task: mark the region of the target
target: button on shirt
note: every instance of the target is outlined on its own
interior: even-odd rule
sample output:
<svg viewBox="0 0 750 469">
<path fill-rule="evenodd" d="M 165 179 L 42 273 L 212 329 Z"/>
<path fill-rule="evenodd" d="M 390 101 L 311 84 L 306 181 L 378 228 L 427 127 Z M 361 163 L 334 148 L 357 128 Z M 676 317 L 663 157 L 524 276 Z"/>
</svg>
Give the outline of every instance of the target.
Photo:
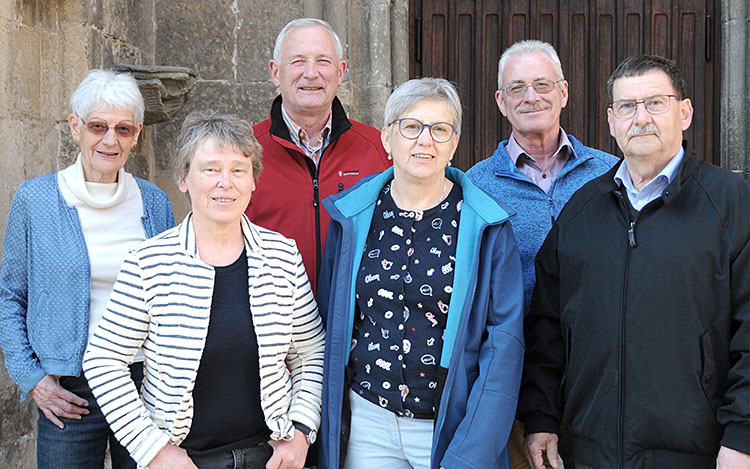
<svg viewBox="0 0 750 469">
<path fill-rule="evenodd" d="M 292 140 L 303 152 L 306 156 L 312 159 L 317 167 L 323 151 L 330 143 L 330 136 L 332 121 L 332 114 L 329 113 L 327 122 L 321 133 L 320 143 L 315 146 L 310 145 L 310 139 L 306 131 L 300 126 L 295 123 L 290 117 L 282 104 L 281 108 L 283 119 L 289 131 Z"/>
<path fill-rule="evenodd" d="M 400 210 L 393 201 L 388 186 L 384 188 L 377 203 L 357 279 L 356 310 L 349 366 L 354 370 L 352 389 L 366 399 L 400 416 L 427 419 L 434 418 L 435 393 L 437 389 L 437 375 L 452 290 L 459 216 L 463 201 L 461 188 L 455 184 L 445 200 L 433 208 L 423 211 Z"/>
<path fill-rule="evenodd" d="M 614 180 L 620 187 L 624 187 L 631 205 L 635 210 L 640 212 L 642 208 L 652 201 L 660 197 L 668 185 L 674 180 L 684 156 L 684 149 L 681 147 L 677 154 L 668 163 L 657 176 L 648 183 L 639 191 L 635 188 L 628 170 L 626 161 L 624 160 L 616 172 Z"/>
<path fill-rule="evenodd" d="M 544 168 L 539 167 L 536 161 L 525 152 L 519 144 L 512 133 L 506 146 L 506 150 L 509 156 L 519 170 L 527 176 L 543 190 L 548 193 L 552 183 L 562 170 L 570 157 L 576 157 L 571 143 L 567 135 L 564 130 L 560 128 L 559 146 L 547 163 Z"/>
</svg>

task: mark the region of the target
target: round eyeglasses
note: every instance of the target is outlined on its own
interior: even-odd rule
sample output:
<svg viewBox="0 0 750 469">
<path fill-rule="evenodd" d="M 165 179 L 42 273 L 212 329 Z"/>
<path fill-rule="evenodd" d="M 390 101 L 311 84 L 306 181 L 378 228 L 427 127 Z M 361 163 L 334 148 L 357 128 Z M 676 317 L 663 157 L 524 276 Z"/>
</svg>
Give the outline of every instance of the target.
<svg viewBox="0 0 750 469">
<path fill-rule="evenodd" d="M 535 92 L 538 94 L 547 94 L 554 90 L 556 84 L 565 81 L 562 79 L 555 81 L 543 79 L 541 80 L 537 80 L 532 83 L 524 83 L 522 82 L 510 84 L 502 90 L 507 96 L 515 98 L 521 97 L 525 95 L 528 87 L 533 87 Z"/>
<path fill-rule="evenodd" d="M 615 101 L 608 106 L 612 110 L 615 117 L 621 119 L 631 119 L 636 113 L 638 104 L 643 104 L 647 112 L 652 115 L 658 115 L 668 112 L 670 108 L 671 98 L 679 98 L 675 95 L 655 95 L 641 100 L 621 100 Z"/>
<path fill-rule="evenodd" d="M 415 140 L 420 136 L 425 128 L 429 129 L 430 135 L 433 140 L 438 143 L 444 143 L 449 141 L 455 135 L 455 125 L 445 122 L 438 122 L 431 124 L 426 124 L 414 118 L 401 118 L 393 121 L 388 125 L 392 125 L 397 122 L 400 134 L 406 139 Z"/>
<path fill-rule="evenodd" d="M 119 123 L 111 126 L 105 122 L 101 121 L 91 121 L 87 122 L 79 117 L 81 121 L 92 134 L 98 136 L 103 136 L 108 132 L 110 128 L 114 128 L 116 135 L 123 138 L 133 137 L 136 131 L 136 127 L 130 124 L 124 123 Z"/>
</svg>

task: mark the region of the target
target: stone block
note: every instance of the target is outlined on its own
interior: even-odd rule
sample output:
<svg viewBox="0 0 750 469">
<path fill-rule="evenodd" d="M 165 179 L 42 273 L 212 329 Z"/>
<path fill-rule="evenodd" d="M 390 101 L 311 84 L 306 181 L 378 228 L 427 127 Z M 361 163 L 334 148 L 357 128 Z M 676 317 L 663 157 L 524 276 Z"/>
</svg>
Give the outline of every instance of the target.
<svg viewBox="0 0 750 469">
<path fill-rule="evenodd" d="M 0 156 L 0 173 L 3 177 L 3 184 L 15 185 L 19 184 L 26 179 L 24 165 L 29 149 L 29 140 L 33 132 L 34 125 L 24 120 L 9 118 L 0 118 Z"/>
<path fill-rule="evenodd" d="M 0 447 L 0 467 L 11 469 L 27 469 L 36 467 L 36 445 L 35 436 L 32 432 L 31 434 L 26 434 L 17 439 L 8 441 L 3 441 Z"/>
<path fill-rule="evenodd" d="M 55 30 L 57 26 L 58 17 L 57 13 L 58 11 L 56 3 L 51 3 L 44 0 L 26 0 L 22 1 L 9 2 L 14 5 L 15 11 L 15 18 L 24 25 L 35 28 L 50 30 Z"/>
<path fill-rule="evenodd" d="M 304 9 L 301 1 L 283 0 L 271 2 L 257 2 L 249 0 L 244 0 L 239 3 L 239 26 L 236 39 L 237 43 L 237 77 L 240 82 L 257 81 L 270 81 L 268 63 L 272 59 L 276 36 L 289 21 L 304 16 Z"/>
<path fill-rule="evenodd" d="M 187 67 L 195 69 L 204 80 L 235 80 L 233 63 L 235 48 L 234 30 L 237 25 L 237 18 L 233 8 L 233 0 L 219 0 L 208 2 L 175 2 L 167 0 L 157 0 L 155 5 L 156 15 L 156 42 L 154 54 L 156 64 Z"/>
<path fill-rule="evenodd" d="M 14 440 L 24 435 L 33 433 L 36 423 L 37 417 L 36 406 L 32 398 L 28 398 L 23 402 L 19 402 L 20 396 L 20 390 L 10 378 L 4 366 L 0 367 L 0 441 Z M 0 467 L 6 467 L 1 464 Z"/>
<path fill-rule="evenodd" d="M 19 116 L 38 117 L 40 106 L 40 33 L 33 29 L 16 24 L 10 24 L 8 32 L 8 77 L 11 105 L 11 113 Z"/>
<path fill-rule="evenodd" d="M 15 93 L 11 86 L 10 79 L 12 66 L 11 65 L 11 56 L 13 53 L 10 47 L 3 47 L 2 45 L 10 45 L 10 30 L 13 23 L 0 20 L 0 115 L 7 116 L 11 114 L 13 108 L 11 98 Z"/>
<path fill-rule="evenodd" d="M 62 61 L 64 45 L 60 42 L 60 34 L 43 32 L 40 36 L 41 42 L 40 69 L 40 106 L 39 113 L 42 120 L 56 121 L 69 113 L 68 96 L 63 95 L 64 88 L 60 82 L 61 72 L 65 65 Z"/>
</svg>

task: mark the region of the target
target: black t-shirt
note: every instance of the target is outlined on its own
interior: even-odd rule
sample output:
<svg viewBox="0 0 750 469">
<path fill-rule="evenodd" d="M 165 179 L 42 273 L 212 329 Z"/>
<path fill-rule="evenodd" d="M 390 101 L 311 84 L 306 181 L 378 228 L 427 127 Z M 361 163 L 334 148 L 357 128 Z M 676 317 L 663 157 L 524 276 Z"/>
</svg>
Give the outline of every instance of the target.
<svg viewBox="0 0 750 469">
<path fill-rule="evenodd" d="M 194 411 L 190 432 L 181 445 L 191 456 L 251 446 L 267 439 L 270 433 L 265 423 L 260 403 L 260 387 L 258 347 L 250 310 L 248 288 L 248 265 L 244 249 L 239 258 L 231 265 L 215 268 L 215 279 L 207 338 L 197 375 L 193 393 Z"/>
</svg>

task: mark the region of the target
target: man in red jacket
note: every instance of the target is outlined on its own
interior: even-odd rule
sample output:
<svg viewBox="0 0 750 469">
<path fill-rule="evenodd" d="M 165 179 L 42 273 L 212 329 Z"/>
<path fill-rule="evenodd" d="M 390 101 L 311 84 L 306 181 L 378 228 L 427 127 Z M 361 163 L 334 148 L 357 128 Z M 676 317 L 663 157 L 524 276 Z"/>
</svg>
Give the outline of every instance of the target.
<svg viewBox="0 0 750 469">
<path fill-rule="evenodd" d="M 339 38 L 327 22 L 311 18 L 302 18 L 291 21 L 283 28 L 276 39 L 273 58 L 269 63 L 270 75 L 280 94 L 273 101 L 269 118 L 253 127 L 257 139 L 263 147 L 263 168 L 246 213 L 253 222 L 296 240 L 314 292 L 317 285 L 317 275 L 330 219 L 319 202 L 326 197 L 350 187 L 362 177 L 386 169 L 391 162 L 380 141 L 380 131 L 365 124 L 349 120 L 336 94 L 345 76 L 347 66 Z"/>
</svg>

